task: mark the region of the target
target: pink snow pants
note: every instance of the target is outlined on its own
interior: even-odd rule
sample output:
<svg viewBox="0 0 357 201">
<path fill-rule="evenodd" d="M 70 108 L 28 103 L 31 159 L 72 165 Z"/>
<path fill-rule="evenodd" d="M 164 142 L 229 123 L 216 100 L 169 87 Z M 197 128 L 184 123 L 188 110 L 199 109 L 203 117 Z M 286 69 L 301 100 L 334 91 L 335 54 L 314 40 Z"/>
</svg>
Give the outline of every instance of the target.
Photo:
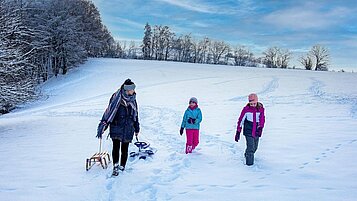
<svg viewBox="0 0 357 201">
<path fill-rule="evenodd" d="M 199 142 L 199 130 L 197 129 L 186 129 L 186 134 L 187 138 L 186 145 L 186 154 L 191 153 L 192 153 L 193 150 L 198 146 Z"/>
</svg>

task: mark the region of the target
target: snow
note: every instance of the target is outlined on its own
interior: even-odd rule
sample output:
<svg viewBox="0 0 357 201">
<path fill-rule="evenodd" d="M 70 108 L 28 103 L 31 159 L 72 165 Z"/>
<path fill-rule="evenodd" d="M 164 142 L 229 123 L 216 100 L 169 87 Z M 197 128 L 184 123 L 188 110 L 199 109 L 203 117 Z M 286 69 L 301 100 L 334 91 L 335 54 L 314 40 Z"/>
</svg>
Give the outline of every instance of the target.
<svg viewBox="0 0 357 201">
<path fill-rule="evenodd" d="M 357 196 L 357 172 L 356 168 L 357 140 L 356 132 L 357 124 L 357 75 L 350 73 L 317 72 L 292 70 L 250 68 L 152 61 L 143 61 L 112 59 L 90 59 L 86 64 L 64 76 L 52 79 L 42 86 L 43 95 L 48 98 L 27 105 L 11 113 L 0 117 L 0 152 L 2 156 L 0 163 L 0 200 L 198 200 L 346 200 L 354 200 Z M 84 160 L 98 150 L 98 141 L 95 137 L 97 124 L 112 94 L 126 78 L 130 78 L 137 84 L 138 100 L 140 112 L 141 131 L 140 138 L 151 143 L 158 150 L 152 159 L 128 161 L 127 170 L 116 179 L 106 179 L 112 168 L 104 170 L 96 166 L 86 173 Z M 245 166 L 243 155 L 245 147 L 244 137 L 237 143 L 233 140 L 238 116 L 246 101 L 246 96 L 251 92 L 257 92 L 266 109 L 266 126 L 256 154 L 256 164 L 251 167 Z M 178 134 L 182 116 L 191 96 L 197 97 L 203 116 L 199 149 L 189 155 L 184 154 L 185 137 Z M 104 140 L 104 148 L 111 153 L 111 140 Z M 131 145 L 130 150 L 136 149 Z"/>
</svg>

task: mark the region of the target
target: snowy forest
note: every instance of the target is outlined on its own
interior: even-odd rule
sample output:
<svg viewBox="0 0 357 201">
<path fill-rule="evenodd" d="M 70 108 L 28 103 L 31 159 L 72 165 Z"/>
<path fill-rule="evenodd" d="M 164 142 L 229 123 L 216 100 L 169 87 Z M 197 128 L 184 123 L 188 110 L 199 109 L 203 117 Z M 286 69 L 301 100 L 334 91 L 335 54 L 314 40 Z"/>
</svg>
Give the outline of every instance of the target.
<svg viewBox="0 0 357 201">
<path fill-rule="evenodd" d="M 117 51 L 115 50 L 114 41 L 109 31 L 102 23 L 99 12 L 93 3 L 87 0 L 44 0 L 40 1 L 20 0 L 0 0 L 0 84 L 1 86 L 0 113 L 5 113 L 12 109 L 15 105 L 22 103 L 36 96 L 36 86 L 54 76 L 60 74 L 66 74 L 68 70 L 82 63 L 89 57 L 104 57 L 109 56 L 114 57 Z"/>
<path fill-rule="evenodd" d="M 7 113 L 17 105 L 37 97 L 36 87 L 50 78 L 59 74 L 66 74 L 68 70 L 82 63 L 89 57 L 103 57 L 131 59 L 157 60 L 226 65 L 275 68 L 295 68 L 288 65 L 292 58 L 292 54 L 290 50 L 278 47 L 268 47 L 259 58 L 247 47 L 243 45 L 234 46 L 224 41 L 214 40 L 207 37 L 196 39 L 190 34 L 177 35 L 169 26 L 158 25 L 150 26 L 148 22 L 144 27 L 144 35 L 142 43 L 137 44 L 133 41 L 129 42 L 123 41 L 115 41 L 107 27 L 102 23 L 99 11 L 91 0 L 43 0 L 39 1 L 27 0 L 0 0 L 0 81 L 1 87 L 0 114 Z M 298 59 L 301 64 L 307 70 L 327 71 L 329 63 L 329 53 L 327 47 L 316 45 L 305 55 Z"/>
</svg>

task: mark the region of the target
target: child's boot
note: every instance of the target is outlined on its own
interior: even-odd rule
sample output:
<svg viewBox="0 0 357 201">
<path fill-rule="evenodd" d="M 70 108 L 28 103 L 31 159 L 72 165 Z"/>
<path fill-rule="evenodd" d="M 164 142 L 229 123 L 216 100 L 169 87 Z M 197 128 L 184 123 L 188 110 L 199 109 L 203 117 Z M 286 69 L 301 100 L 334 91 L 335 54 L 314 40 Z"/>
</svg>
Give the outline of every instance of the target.
<svg viewBox="0 0 357 201">
<path fill-rule="evenodd" d="M 186 154 L 191 153 L 192 153 L 192 146 L 190 145 L 186 145 Z"/>
</svg>

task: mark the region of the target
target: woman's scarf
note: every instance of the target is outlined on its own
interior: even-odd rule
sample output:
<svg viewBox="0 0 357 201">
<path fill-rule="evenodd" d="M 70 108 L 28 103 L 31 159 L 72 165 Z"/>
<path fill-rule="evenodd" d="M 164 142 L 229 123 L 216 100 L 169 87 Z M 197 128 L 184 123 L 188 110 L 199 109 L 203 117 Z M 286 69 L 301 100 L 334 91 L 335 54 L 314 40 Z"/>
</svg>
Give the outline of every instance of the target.
<svg viewBox="0 0 357 201">
<path fill-rule="evenodd" d="M 133 118 L 133 119 L 135 122 L 138 115 L 138 111 L 136 99 L 136 93 L 132 94 L 134 95 L 128 95 L 124 90 L 120 93 L 122 94 L 121 96 L 124 103 L 124 106 L 129 107 L 127 106 L 131 106 L 132 110 L 131 109 L 131 114 L 130 114 Z"/>
</svg>

